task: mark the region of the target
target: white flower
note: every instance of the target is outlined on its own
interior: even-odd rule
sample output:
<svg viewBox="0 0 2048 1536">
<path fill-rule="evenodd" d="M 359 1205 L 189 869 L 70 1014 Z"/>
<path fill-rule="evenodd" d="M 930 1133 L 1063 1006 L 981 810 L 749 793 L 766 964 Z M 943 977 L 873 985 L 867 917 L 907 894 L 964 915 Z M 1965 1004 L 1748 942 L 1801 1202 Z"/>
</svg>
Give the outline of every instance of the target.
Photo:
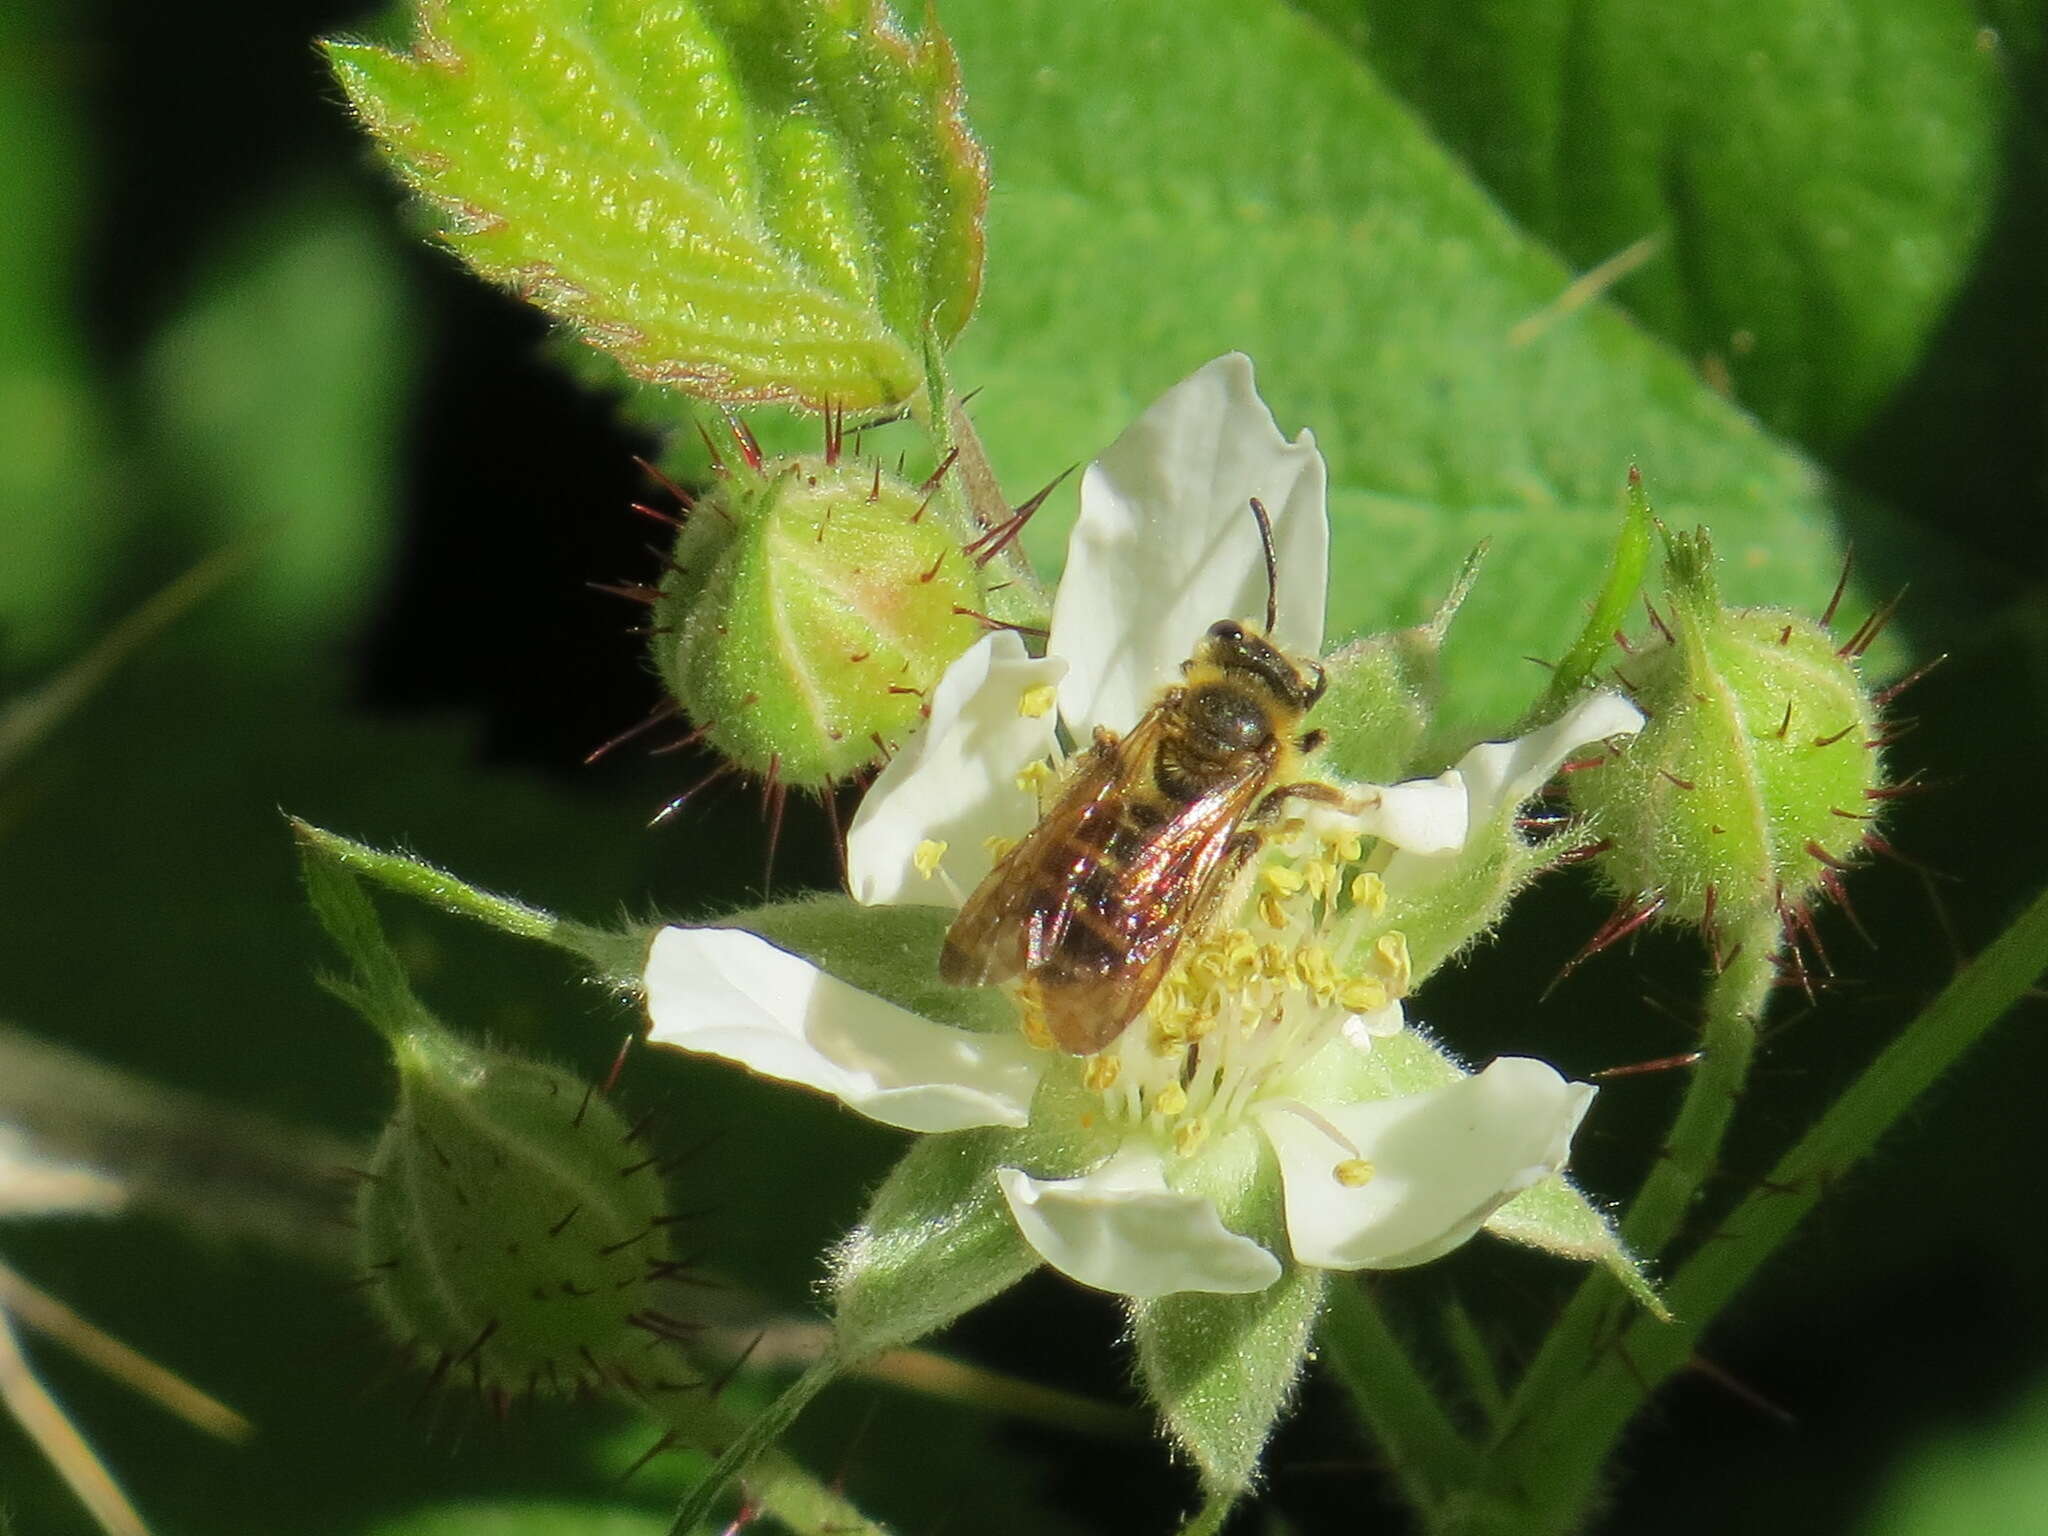
<svg viewBox="0 0 2048 1536">
<path fill-rule="evenodd" d="M 1480 745 L 1438 780 L 1356 788 L 1357 814 L 1318 813 L 1274 843 L 1237 920 L 1188 941 L 1146 1013 L 1106 1050 L 1082 1062 L 1028 1043 L 1023 1032 L 977 1033 L 934 1022 L 835 979 L 742 929 L 666 929 L 655 938 L 644 975 L 653 1041 L 713 1055 L 831 1094 L 868 1116 L 913 1131 L 1018 1127 L 1015 1160 L 995 1175 L 1021 1233 L 1046 1261 L 1083 1283 L 1131 1296 L 1264 1290 L 1283 1273 L 1275 1251 L 1228 1221 L 1277 1166 L 1292 1260 L 1329 1269 L 1392 1268 L 1424 1262 L 1466 1241 L 1511 1196 L 1558 1171 L 1594 1091 L 1529 1058 L 1502 1058 L 1469 1077 L 1404 1024 L 1402 1001 L 1411 983 L 1399 898 L 1453 869 L 1469 835 L 1503 837 L 1512 812 L 1582 746 L 1641 726 L 1627 702 L 1601 694 L 1523 740 Z M 861 903 L 958 904 L 990 868 L 994 850 L 1034 825 L 1047 762 L 1100 727 L 1127 731 L 1216 619 L 1263 615 L 1267 578 L 1249 499 L 1269 509 L 1278 558 L 1276 640 L 1294 656 L 1321 652 L 1328 542 L 1323 463 L 1307 433 L 1288 443 L 1256 394 L 1248 359 L 1234 353 L 1204 367 L 1153 405 L 1087 472 L 1045 658 L 1031 659 L 1013 633 L 990 634 L 953 665 L 933 694 L 929 722 L 878 775 L 848 834 L 849 886 Z M 1092 1167 L 1071 1178 L 1033 1174 L 1033 1148 L 1092 1146 Z"/>
</svg>

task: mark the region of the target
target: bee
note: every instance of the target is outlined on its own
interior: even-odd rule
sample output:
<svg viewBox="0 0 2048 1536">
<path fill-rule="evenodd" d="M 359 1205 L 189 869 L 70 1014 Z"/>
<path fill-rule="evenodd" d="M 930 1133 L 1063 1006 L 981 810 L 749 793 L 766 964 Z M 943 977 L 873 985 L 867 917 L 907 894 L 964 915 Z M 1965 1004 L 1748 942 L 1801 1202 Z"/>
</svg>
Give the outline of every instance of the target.
<svg viewBox="0 0 2048 1536">
<path fill-rule="evenodd" d="M 1121 1035 L 1165 979 L 1183 937 L 1204 928 L 1290 797 L 1345 803 L 1333 785 L 1296 779 L 1301 760 L 1321 745 L 1324 733 L 1300 728 L 1327 684 L 1321 666 L 1291 658 L 1269 638 L 1275 622 L 1277 563 L 1266 509 L 1252 500 L 1269 577 L 1264 632 L 1231 618 L 1212 623 L 1182 668 L 1182 681 L 1164 689 L 1127 736 L 1100 727 L 1052 807 L 974 890 L 944 937 L 940 976 L 952 985 L 990 985 L 1014 979 L 1060 1049 L 1080 1056 L 1100 1051 Z"/>
</svg>

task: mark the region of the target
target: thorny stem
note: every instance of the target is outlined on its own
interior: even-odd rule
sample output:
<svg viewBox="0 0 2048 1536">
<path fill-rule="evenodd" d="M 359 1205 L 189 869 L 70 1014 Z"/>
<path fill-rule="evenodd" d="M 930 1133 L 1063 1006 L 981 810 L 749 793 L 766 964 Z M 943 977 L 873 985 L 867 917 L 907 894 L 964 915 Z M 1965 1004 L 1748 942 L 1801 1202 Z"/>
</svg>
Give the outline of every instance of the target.
<svg viewBox="0 0 2048 1536">
<path fill-rule="evenodd" d="M 2010 927 L 1954 980 L 1851 1085 L 1681 1268 L 1665 1294 L 1677 1322 L 1640 1318 L 1605 1337 L 1567 1334 L 1582 1301 L 1608 1283 L 1598 1274 L 1589 1280 L 1518 1390 L 1509 1427 L 1487 1458 L 1488 1482 L 1477 1505 L 1492 1512 L 1490 1519 L 1437 1525 L 1439 1532 L 1514 1532 L 1518 1536 L 1559 1536 L 1580 1529 L 1599 1496 L 1601 1477 L 1616 1441 L 1650 1392 L 1693 1360 L 1697 1339 L 1720 1310 L 1744 1287 L 1836 1180 L 1848 1172 L 1936 1080 L 2026 993 L 2048 965 L 2048 890 L 2044 890 Z"/>
<path fill-rule="evenodd" d="M 772 1451 L 773 1443 L 820 1391 L 841 1373 L 847 1363 L 835 1352 L 827 1351 L 768 1407 L 729 1442 L 703 1480 L 685 1496 L 670 1524 L 668 1536 L 687 1536 L 708 1516 L 729 1483 L 752 1469 L 760 1469 L 748 1476 L 748 1486 L 764 1506 L 772 1488 L 781 1488 L 783 1497 L 795 1499 L 797 1468 Z M 836 1531 L 841 1527 L 830 1524 L 791 1527 L 799 1532 Z M 862 1532 L 880 1529 L 856 1514 L 861 1524 L 850 1528 Z"/>
<path fill-rule="evenodd" d="M 889 1536 L 888 1529 L 861 1512 L 838 1491 L 822 1483 L 791 1457 L 772 1447 L 759 1452 L 743 1472 L 747 1507 L 769 1516 L 797 1536 Z M 677 1393 L 654 1397 L 644 1394 L 628 1395 L 629 1404 L 666 1422 L 674 1432 L 667 1442 L 680 1449 L 738 1442 L 747 1433 L 714 1398 L 697 1393 Z"/>
<path fill-rule="evenodd" d="M 1654 1259 L 1678 1232 L 1713 1167 L 1753 1058 L 1757 1026 L 1776 977 L 1771 959 L 1780 939 L 1775 913 L 1765 909 L 1733 936 L 1734 945 L 1708 990 L 1701 1044 L 1703 1053 L 1661 1155 L 1622 1221 L 1623 1240 L 1640 1256 Z M 1546 1433 L 1555 1418 L 1555 1406 L 1618 1328 L 1620 1316 L 1634 1304 L 1604 1270 L 1587 1275 L 1519 1383 L 1500 1421 L 1492 1459 L 1505 1471 L 1515 1460 L 1503 1452 L 1533 1433 Z"/>
</svg>

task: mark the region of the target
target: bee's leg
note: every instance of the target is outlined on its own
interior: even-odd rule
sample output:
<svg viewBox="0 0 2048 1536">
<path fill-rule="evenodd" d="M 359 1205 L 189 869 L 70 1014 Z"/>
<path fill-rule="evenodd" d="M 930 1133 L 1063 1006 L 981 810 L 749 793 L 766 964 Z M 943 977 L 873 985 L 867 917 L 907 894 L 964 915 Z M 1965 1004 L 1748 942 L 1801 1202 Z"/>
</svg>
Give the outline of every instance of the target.
<svg viewBox="0 0 2048 1536">
<path fill-rule="evenodd" d="M 1261 806 L 1274 805 L 1288 799 L 1305 800 L 1346 809 L 1355 808 L 1355 796 L 1334 785 L 1314 780 L 1307 780 L 1277 787 L 1267 795 Z"/>
<path fill-rule="evenodd" d="M 1304 755 L 1311 754 L 1320 749 L 1327 742 L 1327 732 L 1321 729 L 1316 729 L 1304 733 L 1296 742 L 1297 751 Z"/>
</svg>

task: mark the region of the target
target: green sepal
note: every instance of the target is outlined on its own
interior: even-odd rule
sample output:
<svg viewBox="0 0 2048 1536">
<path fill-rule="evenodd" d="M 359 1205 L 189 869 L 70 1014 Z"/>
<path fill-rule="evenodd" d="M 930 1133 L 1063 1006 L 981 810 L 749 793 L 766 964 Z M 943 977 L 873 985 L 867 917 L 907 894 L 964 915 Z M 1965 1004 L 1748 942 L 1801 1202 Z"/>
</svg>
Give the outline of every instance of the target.
<svg viewBox="0 0 2048 1536">
<path fill-rule="evenodd" d="M 1015 1160 L 1020 1133 L 985 1129 L 923 1137 L 910 1148 L 875 1194 L 861 1223 L 839 1243 L 830 1258 L 830 1287 L 835 1309 L 835 1355 L 848 1362 L 924 1337 L 1018 1282 L 1043 1262 L 1020 1233 L 996 1182 L 995 1169 Z"/>
<path fill-rule="evenodd" d="M 1626 489 L 1623 518 L 1601 588 L 1575 641 L 1558 661 L 1545 694 L 1521 728 L 1525 731 L 1556 717 L 1589 681 L 1614 644 L 1614 637 L 1627 618 L 1644 581 L 1652 549 L 1654 516 L 1639 472 L 1631 466 Z"/>
<path fill-rule="evenodd" d="M 1305 723 L 1324 731 L 1328 740 L 1316 765 L 1353 782 L 1390 784 L 1414 772 L 1436 713 L 1440 695 L 1440 656 L 1449 627 L 1475 581 L 1486 551 L 1483 545 L 1468 557 L 1450 592 L 1426 624 L 1354 639 L 1324 659 L 1325 692 Z"/>
<path fill-rule="evenodd" d="M 1014 1007 L 999 989 L 950 987 L 938 981 L 938 959 L 945 932 L 954 914 L 948 909 L 908 906 L 864 906 L 843 895 L 822 894 L 743 910 L 720 919 L 717 926 L 743 928 L 808 961 L 840 980 L 934 1021 L 985 1033 L 1015 1028 Z"/>
<path fill-rule="evenodd" d="M 1290 1261 L 1279 1171 L 1267 1141 L 1248 1126 L 1180 1164 L 1173 1184 L 1178 1192 L 1208 1195 L 1227 1229 L 1256 1240 L 1282 1259 L 1282 1276 L 1262 1292 L 1234 1295 L 1187 1291 L 1130 1303 L 1131 1330 L 1140 1382 L 1174 1440 L 1194 1460 L 1206 1495 L 1229 1499 L 1251 1486 L 1261 1452 L 1299 1379 L 1324 1294 L 1325 1274 Z"/>
<path fill-rule="evenodd" d="M 561 949 L 579 959 L 596 978 L 622 991 L 638 991 L 653 925 L 611 931 L 557 917 L 541 909 L 473 886 L 435 866 L 406 854 L 378 850 L 292 817 L 289 824 L 298 840 L 317 908 L 321 897 L 312 871 L 328 867 L 350 873 L 454 915 L 477 921 L 506 933 Z"/>
<path fill-rule="evenodd" d="M 610 0 L 575 6 L 563 0 L 420 0 L 411 52 L 331 40 L 327 54 L 353 105 L 399 174 L 439 217 L 441 238 L 476 270 L 539 304 L 637 378 L 728 401 L 782 399 L 861 410 L 909 401 L 923 387 L 922 338 L 928 326 L 949 343 L 971 315 L 980 281 L 987 168 L 963 120 L 956 57 L 935 23 L 907 32 L 878 0 L 688 0 L 653 8 Z"/>
<path fill-rule="evenodd" d="M 1621 1240 L 1610 1219 L 1562 1174 L 1549 1177 L 1514 1197 L 1486 1220 L 1486 1229 L 1500 1237 L 1563 1257 L 1600 1263 L 1652 1317 L 1668 1322 L 1673 1319 L 1641 1263 Z"/>
<path fill-rule="evenodd" d="M 1141 1381 L 1173 1437 L 1195 1463 L 1207 1494 L 1229 1498 L 1252 1485 L 1264 1445 L 1297 1385 L 1327 1288 L 1327 1271 L 1288 1264 L 1279 1280 L 1262 1292 L 1242 1295 L 1184 1292 L 1132 1303 L 1131 1329 Z"/>
</svg>

